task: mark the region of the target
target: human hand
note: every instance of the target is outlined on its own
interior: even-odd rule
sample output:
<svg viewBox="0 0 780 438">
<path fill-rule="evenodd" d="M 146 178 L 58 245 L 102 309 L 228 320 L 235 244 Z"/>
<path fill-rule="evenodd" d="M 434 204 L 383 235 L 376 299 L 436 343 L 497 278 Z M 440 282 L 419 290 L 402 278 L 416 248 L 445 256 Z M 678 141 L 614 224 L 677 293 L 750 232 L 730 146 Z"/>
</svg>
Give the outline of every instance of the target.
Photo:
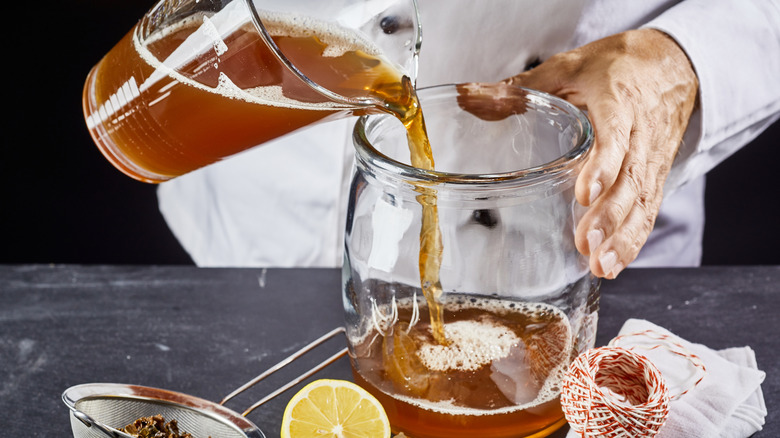
<svg viewBox="0 0 780 438">
<path fill-rule="evenodd" d="M 577 225 L 575 240 L 578 250 L 589 258 L 590 270 L 598 277 L 615 278 L 625 266 L 635 259 L 653 228 L 663 196 L 663 187 L 695 104 L 698 85 L 696 74 L 682 49 L 666 34 L 651 28 L 620 33 L 554 56 L 533 69 L 510 78 L 506 82 L 554 94 L 587 111 L 594 127 L 595 142 L 576 182 L 575 191 L 578 203 L 590 207 Z"/>
</svg>

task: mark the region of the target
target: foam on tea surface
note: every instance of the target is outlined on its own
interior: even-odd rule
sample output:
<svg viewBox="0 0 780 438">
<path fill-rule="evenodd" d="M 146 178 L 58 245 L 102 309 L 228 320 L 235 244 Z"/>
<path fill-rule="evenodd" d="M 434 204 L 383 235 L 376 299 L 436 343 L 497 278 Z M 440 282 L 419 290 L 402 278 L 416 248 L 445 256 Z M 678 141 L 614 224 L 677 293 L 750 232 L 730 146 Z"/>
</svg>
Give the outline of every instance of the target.
<svg viewBox="0 0 780 438">
<path fill-rule="evenodd" d="M 431 334 L 430 323 L 424 318 L 409 326 L 408 322 L 421 302 L 410 299 L 396 300 L 397 324 L 383 329 L 384 337 L 374 330 L 361 337 L 359 343 L 374 351 L 365 358 L 359 358 L 361 376 L 388 396 L 423 409 L 449 415 L 483 416 L 510 413 L 534 408 L 555 400 L 560 395 L 560 384 L 571 357 L 572 335 L 568 319 L 560 310 L 551 305 L 453 294 L 441 301 L 445 311 L 444 329 L 449 342 L 445 345 L 437 342 Z M 392 313 L 392 306 L 385 305 L 375 309 L 385 315 Z"/>
<path fill-rule="evenodd" d="M 457 321 L 445 325 L 445 333 L 450 343 L 449 345 L 433 344 L 427 344 L 420 347 L 417 353 L 424 365 L 431 370 L 440 371 L 454 370 L 473 371 L 496 360 L 504 358 L 508 356 L 512 347 L 517 345 L 521 341 L 514 332 L 505 326 L 491 321 Z"/>
</svg>

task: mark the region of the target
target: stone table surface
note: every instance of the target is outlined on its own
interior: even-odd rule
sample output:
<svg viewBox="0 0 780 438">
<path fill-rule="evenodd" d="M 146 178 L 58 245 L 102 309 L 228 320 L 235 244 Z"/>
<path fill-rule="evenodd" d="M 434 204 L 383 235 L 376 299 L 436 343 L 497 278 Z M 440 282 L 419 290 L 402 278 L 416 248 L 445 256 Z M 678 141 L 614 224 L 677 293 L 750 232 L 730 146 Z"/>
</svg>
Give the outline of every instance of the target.
<svg viewBox="0 0 780 438">
<path fill-rule="evenodd" d="M 342 324 L 341 277 L 340 269 L 267 269 L 199 268 L 189 266 L 1 265 L 0 270 L 0 413 L 0 437 L 72 437 L 67 410 L 61 399 L 62 392 L 72 385 L 94 382 L 113 382 L 157 387 L 182 392 L 216 402 L 275 363 L 327 331 Z M 753 437 L 780 437 L 780 359 L 778 333 L 780 329 L 780 266 L 725 267 L 628 269 L 616 280 L 602 282 L 597 346 L 606 345 L 627 318 L 642 318 L 666 328 L 685 339 L 717 349 L 749 345 L 755 350 L 758 365 L 767 375 L 762 388 L 768 411 L 765 427 Z M 310 353 L 286 369 L 228 402 L 226 406 L 239 412 L 344 346 L 343 338 L 337 338 Z M 296 389 L 290 390 L 247 416 L 270 437 L 278 437 L 283 409 Z M 344 357 L 317 374 L 314 378 L 352 379 L 348 360 Z M 552 436 L 565 437 L 565 429 Z"/>
</svg>

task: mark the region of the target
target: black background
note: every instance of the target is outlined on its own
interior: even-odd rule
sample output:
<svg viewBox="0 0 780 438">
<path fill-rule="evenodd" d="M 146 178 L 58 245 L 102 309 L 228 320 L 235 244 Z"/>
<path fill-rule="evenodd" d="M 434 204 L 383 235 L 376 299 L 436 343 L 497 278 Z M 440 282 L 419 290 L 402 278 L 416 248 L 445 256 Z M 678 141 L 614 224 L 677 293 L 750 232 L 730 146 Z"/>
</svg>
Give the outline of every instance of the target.
<svg viewBox="0 0 780 438">
<path fill-rule="evenodd" d="M 81 103 L 82 86 L 89 69 L 123 36 L 152 4 L 152 0 L 76 0 L 68 2 L 15 2 L 5 17 L 4 71 L 5 103 L 2 156 L 0 163 L 2 202 L 0 206 L 0 263 L 157 264 L 192 264 L 191 260 L 171 234 L 158 211 L 154 185 L 141 183 L 124 176 L 105 160 L 94 145 L 84 124 Z M 780 191 L 777 178 L 777 164 L 780 160 L 780 123 L 776 123 L 753 142 L 709 173 L 706 199 L 707 213 L 703 264 L 780 264 Z"/>
</svg>

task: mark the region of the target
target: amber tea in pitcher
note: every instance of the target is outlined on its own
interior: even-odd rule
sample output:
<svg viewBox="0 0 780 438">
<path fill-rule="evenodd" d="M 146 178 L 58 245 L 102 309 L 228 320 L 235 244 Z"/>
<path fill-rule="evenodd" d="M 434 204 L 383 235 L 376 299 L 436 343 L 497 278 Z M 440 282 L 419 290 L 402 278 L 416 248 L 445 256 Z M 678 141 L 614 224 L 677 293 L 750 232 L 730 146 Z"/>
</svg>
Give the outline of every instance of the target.
<svg viewBox="0 0 780 438">
<path fill-rule="evenodd" d="M 283 12 L 275 12 L 275 1 L 232 0 L 213 10 L 213 2 L 185 1 L 160 1 L 92 70 L 86 81 L 83 97 L 83 108 L 90 133 L 104 155 L 123 172 L 142 181 L 161 182 L 207 165 L 319 121 L 367 112 L 391 111 L 405 115 L 416 110 L 413 83 L 413 60 L 419 48 L 416 9 L 412 1 L 397 1 L 406 9 L 393 8 L 393 14 L 405 11 L 409 25 L 391 35 L 380 31 L 381 16 L 364 17 L 363 29 L 356 30 L 332 20 L 287 11 L 295 5 L 311 14 L 317 14 L 316 2 L 303 0 L 278 6 Z M 383 47 L 402 47 L 394 62 L 385 57 Z M 331 10 L 319 13 L 325 17 L 340 12 Z"/>
</svg>

